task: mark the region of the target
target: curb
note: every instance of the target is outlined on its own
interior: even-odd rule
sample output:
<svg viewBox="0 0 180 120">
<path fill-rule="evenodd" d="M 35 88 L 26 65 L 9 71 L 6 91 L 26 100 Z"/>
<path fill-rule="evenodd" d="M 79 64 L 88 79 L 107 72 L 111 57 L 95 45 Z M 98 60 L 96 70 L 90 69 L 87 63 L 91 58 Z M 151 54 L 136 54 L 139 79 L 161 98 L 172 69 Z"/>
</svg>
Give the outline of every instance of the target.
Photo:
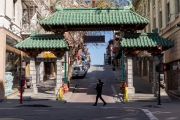
<svg viewBox="0 0 180 120">
<path fill-rule="evenodd" d="M 178 98 L 176 99 L 180 99 L 177 95 L 171 92 L 167 91 L 168 94 L 173 95 L 171 96 Z"/>
<path fill-rule="evenodd" d="M 6 95 L 4 99 L 8 99 L 13 97 L 19 94 L 20 91 L 19 90 L 7 96 Z"/>
</svg>

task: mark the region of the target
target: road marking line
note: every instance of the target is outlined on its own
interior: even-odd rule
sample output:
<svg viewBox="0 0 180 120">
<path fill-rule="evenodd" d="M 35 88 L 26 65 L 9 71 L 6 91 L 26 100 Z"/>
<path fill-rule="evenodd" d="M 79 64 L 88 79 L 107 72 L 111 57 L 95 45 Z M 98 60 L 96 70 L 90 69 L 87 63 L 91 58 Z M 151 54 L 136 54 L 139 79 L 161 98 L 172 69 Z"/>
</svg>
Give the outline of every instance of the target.
<svg viewBox="0 0 180 120">
<path fill-rule="evenodd" d="M 141 109 L 148 117 L 150 120 L 158 120 L 149 110 L 145 109 Z"/>
</svg>

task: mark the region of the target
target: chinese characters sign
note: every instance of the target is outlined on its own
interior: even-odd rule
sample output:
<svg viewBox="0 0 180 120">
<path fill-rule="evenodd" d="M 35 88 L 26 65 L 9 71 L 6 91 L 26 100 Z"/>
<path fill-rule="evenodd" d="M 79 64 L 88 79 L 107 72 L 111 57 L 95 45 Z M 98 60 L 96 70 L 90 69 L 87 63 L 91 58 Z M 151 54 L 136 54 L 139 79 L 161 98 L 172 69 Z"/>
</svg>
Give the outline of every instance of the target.
<svg viewBox="0 0 180 120">
<path fill-rule="evenodd" d="M 84 43 L 105 43 L 105 36 L 103 35 L 101 36 L 84 36 Z"/>
</svg>

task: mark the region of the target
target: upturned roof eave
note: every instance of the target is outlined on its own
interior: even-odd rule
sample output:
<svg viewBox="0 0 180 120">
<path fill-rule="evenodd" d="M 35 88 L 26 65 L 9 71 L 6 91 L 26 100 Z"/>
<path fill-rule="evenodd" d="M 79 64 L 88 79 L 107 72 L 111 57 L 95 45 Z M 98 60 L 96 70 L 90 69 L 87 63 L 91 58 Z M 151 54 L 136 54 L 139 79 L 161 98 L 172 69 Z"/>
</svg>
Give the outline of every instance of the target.
<svg viewBox="0 0 180 120">
<path fill-rule="evenodd" d="M 60 26 L 63 30 L 65 25 L 66 27 L 70 26 L 74 26 L 78 25 L 82 26 L 83 25 L 87 27 L 89 26 L 96 25 L 105 25 L 112 24 L 112 26 L 122 25 L 143 25 L 144 23 L 144 29 L 148 23 L 149 25 L 149 20 L 148 20 L 145 18 L 134 12 L 130 9 L 123 9 L 117 8 L 105 9 L 89 8 L 83 9 L 85 8 L 65 8 L 59 11 L 56 11 L 55 13 L 51 15 L 46 18 L 45 18 L 40 21 L 40 25 L 46 30 L 50 31 L 51 26 Z M 91 9 L 91 13 L 93 11 L 97 12 L 98 10 L 103 11 L 113 11 L 118 10 L 118 12 L 122 12 L 127 11 L 127 13 L 132 15 L 137 17 L 134 17 L 139 20 L 138 22 L 132 19 L 131 19 L 127 16 L 126 16 L 128 19 L 125 24 L 125 21 L 124 23 L 120 21 L 115 23 L 110 20 L 105 22 L 87 22 L 86 18 L 88 18 L 89 17 L 85 17 L 84 22 L 79 21 L 74 23 L 68 22 L 70 23 L 64 23 L 59 19 L 56 18 L 60 15 L 58 14 L 64 14 L 67 10 L 69 13 L 70 14 L 72 10 L 72 13 L 74 13 L 76 9 L 81 12 L 83 11 L 83 14 L 86 14 L 86 10 L 88 15 Z M 76 12 L 76 14 L 81 14 L 77 12 L 77 10 Z M 116 19 L 120 19 L 120 17 Z M 53 16 L 57 16 L 55 17 Z M 138 30 L 140 30 L 139 28 Z M 110 16 L 109 17 L 110 19 Z M 60 21 L 57 21 L 58 20 Z"/>
</svg>

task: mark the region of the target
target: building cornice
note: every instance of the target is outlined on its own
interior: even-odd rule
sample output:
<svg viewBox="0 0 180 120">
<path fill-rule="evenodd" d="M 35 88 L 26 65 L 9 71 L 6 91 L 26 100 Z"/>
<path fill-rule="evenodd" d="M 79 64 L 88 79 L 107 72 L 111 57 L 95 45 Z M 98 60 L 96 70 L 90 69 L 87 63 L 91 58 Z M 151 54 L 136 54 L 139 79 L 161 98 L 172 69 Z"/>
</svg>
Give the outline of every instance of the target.
<svg viewBox="0 0 180 120">
<path fill-rule="evenodd" d="M 162 29 L 159 30 L 159 35 L 160 35 L 166 38 L 170 36 L 172 34 L 175 32 L 173 30 L 173 33 L 171 33 L 172 28 L 173 29 L 177 29 L 178 30 L 180 29 L 176 26 L 179 22 L 180 24 L 180 16 L 177 16 L 175 20 L 171 22 L 167 23 L 166 27 Z"/>
</svg>

